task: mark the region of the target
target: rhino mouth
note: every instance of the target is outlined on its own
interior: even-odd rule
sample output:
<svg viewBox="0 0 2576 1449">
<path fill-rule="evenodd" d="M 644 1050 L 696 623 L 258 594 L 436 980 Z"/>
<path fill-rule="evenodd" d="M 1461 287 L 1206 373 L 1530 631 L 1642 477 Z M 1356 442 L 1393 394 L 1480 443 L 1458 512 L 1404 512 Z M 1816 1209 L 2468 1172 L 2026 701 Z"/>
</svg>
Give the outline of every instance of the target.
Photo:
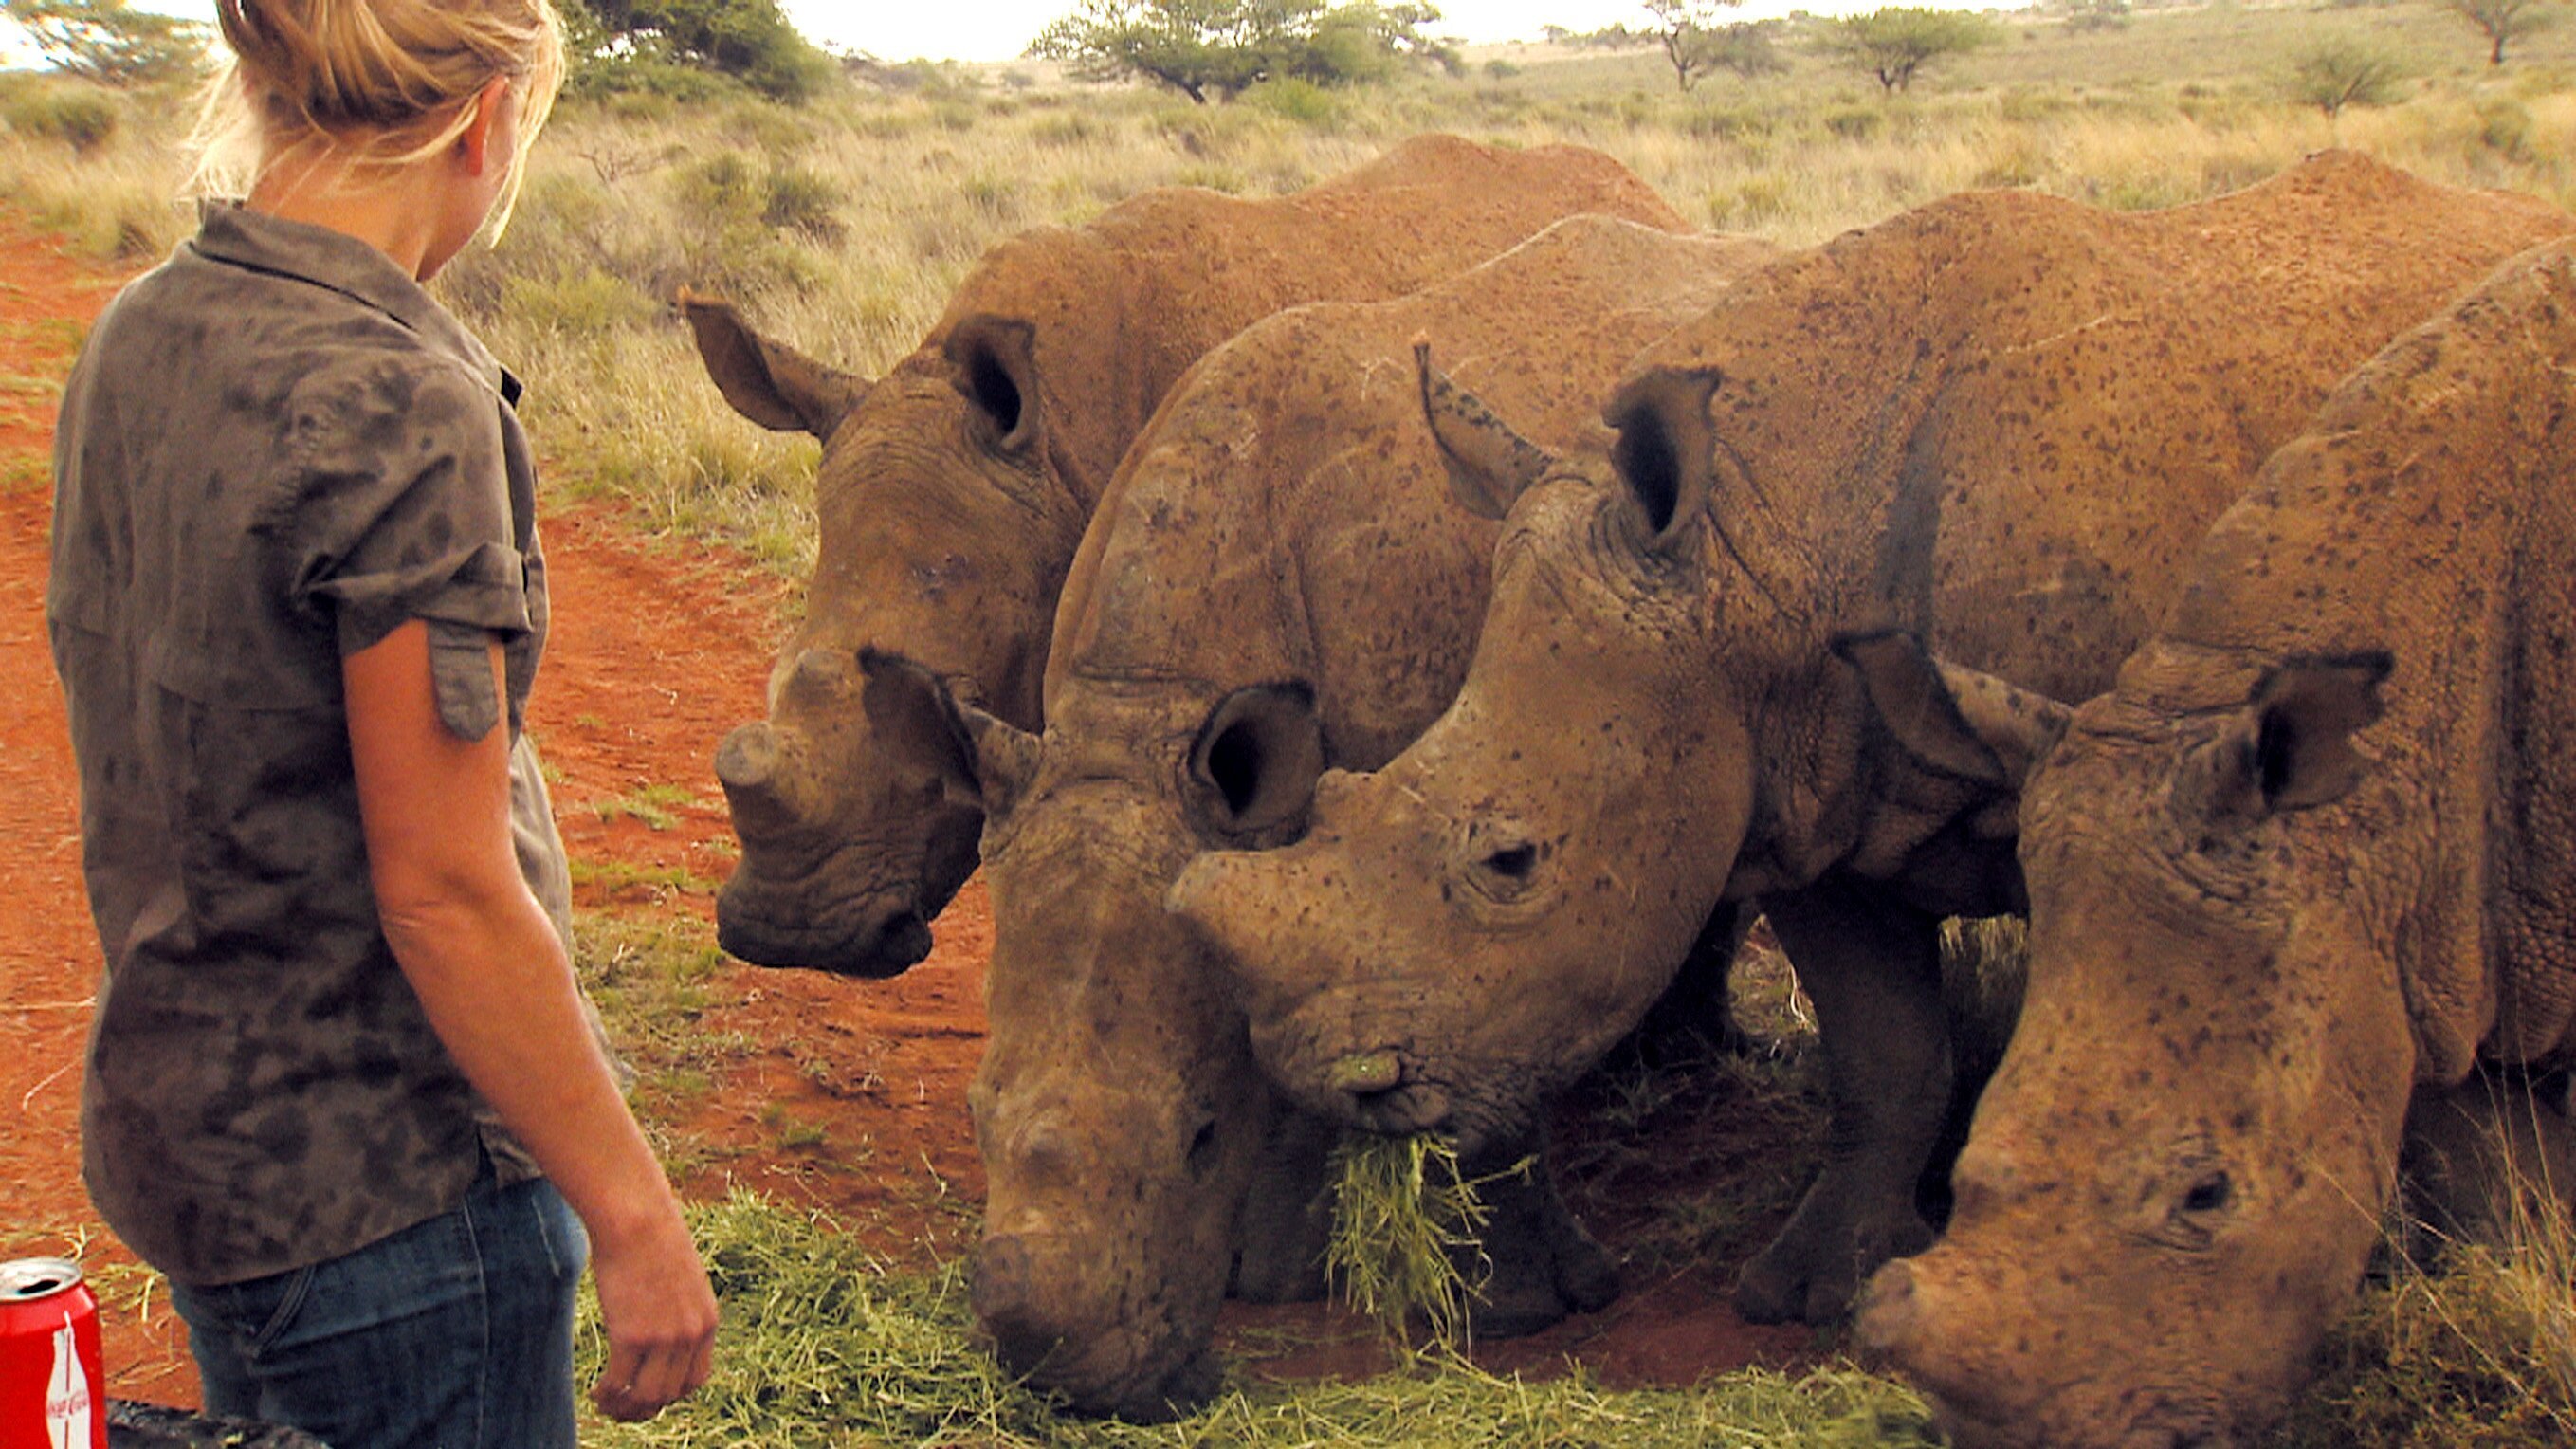
<svg viewBox="0 0 2576 1449">
<path fill-rule="evenodd" d="M 1957 1449 L 2222 1449 L 2236 1441 L 2212 1414 L 2178 1411 L 2166 1404 L 2166 1412 L 2147 1414 L 2124 1425 L 2114 1421 L 2081 1421 L 2070 1426 L 2051 1415 L 2047 1421 L 1976 1406 L 1951 1394 L 1936 1392 L 1929 1395 L 1936 1429 Z"/>
<path fill-rule="evenodd" d="M 719 893 L 717 908 L 718 945 L 726 954 L 762 967 L 814 970 L 861 979 L 880 979 L 901 973 L 929 956 L 935 940 L 922 912 L 908 900 L 880 897 L 843 903 L 823 912 L 782 910 L 773 893 L 742 870 Z"/>
</svg>

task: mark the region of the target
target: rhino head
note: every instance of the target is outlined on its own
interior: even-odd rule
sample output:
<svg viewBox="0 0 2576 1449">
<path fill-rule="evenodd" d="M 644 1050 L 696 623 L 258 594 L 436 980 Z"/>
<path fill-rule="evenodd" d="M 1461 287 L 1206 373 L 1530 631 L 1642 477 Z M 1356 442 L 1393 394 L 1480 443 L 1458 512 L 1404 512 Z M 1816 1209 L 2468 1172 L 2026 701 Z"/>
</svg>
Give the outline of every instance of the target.
<svg viewBox="0 0 2576 1449">
<path fill-rule="evenodd" d="M 1707 587 L 1718 546 L 1703 511 L 1710 377 L 1663 371 L 1628 386 L 1605 414 L 1619 438 L 1606 461 L 1560 462 L 1516 433 L 1422 359 L 1423 396 L 1460 504 L 1506 525 L 1495 549 L 1492 597 L 1462 692 L 1421 737 L 1375 774 L 1325 773 L 1303 839 L 1280 850 L 1207 852 L 1191 863 L 1166 899 L 1240 975 L 1261 1065 L 1298 1103 L 1330 1119 L 1382 1132 L 1443 1131 L 1471 1151 L 1531 1119 L 1541 1102 L 1599 1056 L 1652 1005 L 1713 907 L 1754 804 L 1749 762 L 1756 698 L 1630 686 L 1671 672 L 1665 657 L 1694 651 L 1708 630 Z M 1705 856 L 1675 862 L 1667 843 L 1685 837 L 1716 842 Z"/>
<path fill-rule="evenodd" d="M 2130 663 L 2119 691 L 2084 706 L 2060 739 L 2028 719 L 1971 721 L 1929 671 L 1873 671 L 1869 689 L 1884 711 L 1929 731 L 1952 726 L 1955 748 L 2039 761 L 2025 786 L 2020 847 L 2032 912 L 2026 999 L 2019 1027 L 1954 1169 L 1955 1211 L 1939 1247 L 1882 1268 L 1861 1300 L 1860 1335 L 1932 1393 L 1957 1444 L 2165 1449 L 2233 1442 L 2274 1416 L 2303 1377 L 2315 1345 L 2354 1292 L 2392 1190 L 2416 1053 L 2395 963 L 2398 932 L 2349 856 L 2350 843 L 2407 827 L 2394 798 L 2354 790 L 2368 766 L 2351 736 L 2376 716 L 2385 655 L 2291 661 L 2250 680 L 2245 664 L 2166 657 L 2160 644 Z M 2233 679 L 2173 707 L 2175 678 Z M 2166 705 L 2142 704 L 2162 677 Z"/>
<path fill-rule="evenodd" d="M 932 920 L 974 869 L 980 810 L 888 771 L 860 702 L 859 650 L 897 649 L 953 677 L 1002 718 L 1034 723 L 1047 619 L 1083 519 L 1055 481 L 1030 326 L 983 314 L 955 321 L 940 341 L 873 384 L 835 371 L 755 333 L 726 303 L 686 296 L 683 304 L 709 372 L 735 409 L 770 429 L 807 431 L 825 443 L 817 485 L 821 546 L 805 619 L 782 651 L 770 681 L 768 718 L 735 728 L 714 759 L 744 853 L 718 900 L 719 944 L 752 963 L 877 977 L 902 971 L 929 953 Z"/>
<path fill-rule="evenodd" d="M 1323 754 L 1311 695 L 1295 684 L 1238 689 L 1211 709 L 1151 692 L 1070 690 L 1044 736 L 1029 735 L 966 702 L 918 665 L 869 653 L 864 701 L 873 729 L 904 770 L 974 802 L 985 818 L 984 869 L 997 906 L 986 990 L 990 1029 L 969 1098 L 987 1181 L 984 1235 L 974 1263 L 973 1308 L 1001 1362 L 1084 1411 L 1155 1421 L 1194 1404 L 1217 1386 L 1208 1343 L 1233 1268 L 1238 1216 L 1282 1129 L 1281 1106 L 1250 1058 L 1230 983 L 1193 938 L 1155 906 L 1196 838 L 1262 842 L 1301 816 Z"/>
</svg>

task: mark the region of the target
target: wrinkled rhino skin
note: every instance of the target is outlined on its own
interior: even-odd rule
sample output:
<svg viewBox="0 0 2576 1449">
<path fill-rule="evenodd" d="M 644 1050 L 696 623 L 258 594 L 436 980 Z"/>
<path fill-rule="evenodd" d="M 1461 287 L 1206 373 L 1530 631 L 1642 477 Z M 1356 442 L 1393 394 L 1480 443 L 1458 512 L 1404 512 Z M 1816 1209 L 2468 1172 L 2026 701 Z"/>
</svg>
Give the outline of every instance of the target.
<svg viewBox="0 0 2576 1449">
<path fill-rule="evenodd" d="M 1307 837 L 1281 852 L 1203 856 L 1171 897 L 1242 969 L 1255 1050 L 1285 1091 L 1312 1110 L 1380 1130 L 1443 1128 L 1472 1141 L 1509 1129 L 1638 1019 L 1714 903 L 1757 898 L 1818 1006 L 1833 1121 L 1825 1167 L 1788 1226 L 1740 1278 L 1737 1305 L 1755 1319 L 1834 1317 L 1877 1263 L 1930 1242 L 1913 1194 L 1949 1110 L 1951 1067 L 1938 984 L 1937 920 L 2020 909 L 2012 796 L 1986 761 L 1923 757 L 1899 748 L 1830 640 L 1864 624 L 1898 625 L 1929 638 L 1946 658 L 2058 698 L 2095 693 L 2169 602 L 2197 537 L 2344 373 L 2513 252 L 2569 229 L 2568 217 L 2534 200 L 2433 186 L 2348 153 L 2326 153 L 2259 187 L 2169 212 L 2117 215 L 2022 192 L 1956 196 L 1772 266 L 1639 359 L 1605 411 L 1618 436 L 1606 451 L 1521 467 L 1499 443 L 1481 448 L 1496 500 L 1512 499 L 1482 638 L 1458 700 L 1412 747 L 1373 777 L 1327 777 Z M 2002 688 L 1969 702 L 2009 716 L 2025 697 Z"/>
<path fill-rule="evenodd" d="M 901 971 L 929 951 L 932 921 L 974 867 L 979 815 L 971 806 L 906 792 L 879 767 L 859 702 L 855 655 L 864 646 L 899 652 L 957 680 L 1003 718 L 1033 728 L 1053 607 L 1081 533 L 1120 457 L 1169 387 L 1207 350 L 1264 315 L 1304 301 L 1395 298 L 1484 261 L 1566 215 L 1602 212 L 1674 230 L 1681 220 L 1631 174 L 1603 154 L 1563 145 L 1509 153 L 1450 137 L 1424 136 L 1347 175 L 1282 199 L 1244 201 L 1189 187 L 1144 192 L 1079 228 L 1037 228 L 988 251 L 916 350 L 874 383 L 847 375 L 756 334 L 725 304 L 692 297 L 684 303 L 709 372 L 738 411 L 767 427 L 808 431 L 826 442 L 816 487 L 821 540 L 806 615 L 771 672 L 768 719 L 734 730 L 715 758 L 744 855 L 718 899 L 720 944 L 746 961 L 875 976 Z"/>
<path fill-rule="evenodd" d="M 2170 1446 L 2230 1443 L 2261 1428 L 2297 1388 L 2328 1325 L 2351 1301 L 2405 1158 L 2456 1226 L 2493 1227 L 2457 1204 L 2461 1176 L 2496 1176 L 2483 1146 L 2517 1141 L 2568 1190 L 2564 1069 L 2576 1050 L 2576 648 L 2576 251 L 2562 241 L 2515 260 L 2463 301 L 2358 369 L 2207 535 L 2171 620 L 2119 670 L 2116 689 L 2049 728 L 2023 790 L 2021 853 L 2033 910 L 2026 1012 L 1956 1168 L 1957 1209 L 1942 1247 L 1881 1271 L 1861 1312 L 1861 1331 L 1936 1395 L 1965 1445 Z"/>
<path fill-rule="evenodd" d="M 1675 236 L 1611 218 L 1573 218 L 1466 276 L 1392 304 L 1306 307 L 1264 321 L 1210 355 L 1176 391 L 1125 461 L 1072 570 L 1050 657 L 1042 736 L 941 693 L 928 673 L 871 656 L 866 702 L 885 742 L 987 812 L 983 862 L 996 922 L 987 984 L 992 1034 L 972 1092 L 988 1187 L 975 1308 L 1005 1363 L 1090 1410 L 1151 1417 L 1205 1384 L 1199 1369 L 1232 1260 L 1246 1292 L 1313 1292 L 1320 1284 L 1312 1235 L 1293 1232 L 1316 1195 L 1331 1129 L 1284 1111 L 1252 1060 L 1230 976 L 1161 904 L 1180 866 L 1207 844 L 1262 845 L 1294 836 L 1325 764 L 1383 762 L 1439 712 L 1464 670 L 1483 596 L 1492 527 L 1449 506 L 1445 466 L 1423 418 L 1412 346 L 1417 335 L 1562 446 L 1596 429 L 1593 401 L 1635 350 L 1700 310 L 1770 248 L 1750 241 Z M 1526 1329 L 1615 1292 L 1604 1260 L 1545 1191 L 1507 1193 L 1522 1239 L 1478 1331 Z"/>
</svg>

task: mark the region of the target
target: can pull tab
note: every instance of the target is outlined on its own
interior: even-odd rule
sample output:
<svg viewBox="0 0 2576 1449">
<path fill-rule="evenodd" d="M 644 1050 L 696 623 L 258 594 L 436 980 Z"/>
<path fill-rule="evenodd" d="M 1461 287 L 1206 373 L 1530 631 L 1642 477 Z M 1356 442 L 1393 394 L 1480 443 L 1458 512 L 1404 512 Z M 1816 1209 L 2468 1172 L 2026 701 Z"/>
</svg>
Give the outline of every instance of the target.
<svg viewBox="0 0 2576 1449">
<path fill-rule="evenodd" d="M 66 1312 L 62 1327 L 52 1335 L 53 1362 L 47 1388 L 46 1425 L 51 1449 L 89 1449 L 95 1441 L 94 1402 L 88 1374 L 77 1347 L 73 1316 Z"/>
</svg>

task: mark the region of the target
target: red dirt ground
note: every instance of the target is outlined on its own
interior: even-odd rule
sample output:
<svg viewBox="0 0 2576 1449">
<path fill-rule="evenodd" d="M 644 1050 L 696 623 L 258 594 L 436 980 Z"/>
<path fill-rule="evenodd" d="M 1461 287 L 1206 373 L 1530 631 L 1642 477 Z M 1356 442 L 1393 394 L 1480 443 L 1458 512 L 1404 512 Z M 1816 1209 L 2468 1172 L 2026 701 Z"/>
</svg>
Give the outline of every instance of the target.
<svg viewBox="0 0 2576 1449">
<path fill-rule="evenodd" d="M 98 955 L 80 884 L 74 776 L 41 622 L 53 392 L 77 336 L 117 283 L 0 218 L 0 701 L 0 912 L 13 926 L 0 941 L 0 1103 L 18 1107 L 0 1134 L 0 1258 L 82 1250 L 102 1291 L 112 1393 L 187 1406 L 198 1393 L 182 1332 L 129 1254 L 97 1225 L 77 1180 L 77 1064 Z M 737 1184 L 832 1211 L 881 1251 L 914 1263 L 957 1254 L 969 1240 L 982 1185 L 963 1100 L 984 1031 L 980 975 L 992 928 L 981 884 L 972 882 L 940 922 L 931 960 L 891 982 L 861 983 L 730 965 L 701 1030 L 747 1043 L 680 1121 L 683 1191 L 703 1199 Z M 643 539 L 606 513 L 576 510 L 546 520 L 556 627 L 530 721 L 556 778 L 555 805 L 576 868 L 590 866 L 581 905 L 626 916 L 712 919 L 710 887 L 730 869 L 730 836 L 708 762 L 723 731 L 758 714 L 778 618 L 776 586 L 720 551 Z M 1492 1367 L 1548 1371 L 1575 1357 L 1610 1384 L 1679 1383 L 1748 1362 L 1797 1363 L 1815 1351 L 1805 1330 L 1751 1330 L 1723 1309 L 1723 1271 L 1708 1266 L 1640 1282 L 1618 1304 L 1529 1340 L 1479 1351 Z M 1366 1370 L 1376 1358 L 1364 1332 L 1324 1310 L 1233 1310 L 1228 1339 L 1263 1372 L 1299 1375 Z M 607 806 L 651 785 L 687 792 L 662 830 Z M 1273 1348 L 1284 1326 L 1324 1341 L 1288 1352 Z"/>
</svg>

